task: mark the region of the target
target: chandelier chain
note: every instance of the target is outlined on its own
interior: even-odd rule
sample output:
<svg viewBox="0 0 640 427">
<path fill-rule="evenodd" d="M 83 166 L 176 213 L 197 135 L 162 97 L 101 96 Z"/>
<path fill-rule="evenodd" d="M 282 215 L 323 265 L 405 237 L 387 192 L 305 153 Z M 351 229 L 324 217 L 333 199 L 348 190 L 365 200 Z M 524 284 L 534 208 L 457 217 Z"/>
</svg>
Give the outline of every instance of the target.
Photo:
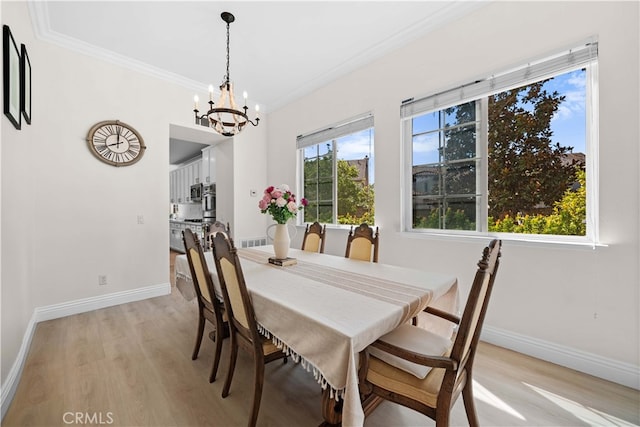
<svg viewBox="0 0 640 427">
<path fill-rule="evenodd" d="M 226 59 L 226 79 L 225 84 L 229 84 L 230 80 L 229 70 L 230 56 L 230 42 L 229 44 L 230 36 L 230 29 L 229 31 L 230 25 L 231 24 L 227 23 L 227 43 L 226 48 L 227 52 Z"/>
</svg>

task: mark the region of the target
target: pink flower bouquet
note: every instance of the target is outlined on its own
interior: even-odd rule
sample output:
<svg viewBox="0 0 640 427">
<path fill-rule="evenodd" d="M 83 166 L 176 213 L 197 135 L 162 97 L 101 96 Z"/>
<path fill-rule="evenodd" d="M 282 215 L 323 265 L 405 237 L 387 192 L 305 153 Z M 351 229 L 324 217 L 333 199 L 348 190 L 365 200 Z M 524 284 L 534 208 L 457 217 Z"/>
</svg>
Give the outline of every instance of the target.
<svg viewBox="0 0 640 427">
<path fill-rule="evenodd" d="M 308 203 L 305 198 L 301 198 L 301 205 L 297 205 L 295 194 L 292 193 L 288 185 L 283 184 L 279 187 L 269 186 L 264 190 L 263 197 L 258 204 L 260 211 L 264 214 L 269 213 L 278 224 L 285 224 L 290 219 L 295 217 L 298 211 L 306 207 Z"/>
</svg>

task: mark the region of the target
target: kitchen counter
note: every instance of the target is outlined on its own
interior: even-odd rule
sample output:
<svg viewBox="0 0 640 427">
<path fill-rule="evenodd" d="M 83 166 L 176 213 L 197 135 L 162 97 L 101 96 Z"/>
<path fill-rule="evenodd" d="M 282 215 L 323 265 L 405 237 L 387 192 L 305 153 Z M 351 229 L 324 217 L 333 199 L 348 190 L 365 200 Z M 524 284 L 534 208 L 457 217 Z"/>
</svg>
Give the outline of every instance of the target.
<svg viewBox="0 0 640 427">
<path fill-rule="evenodd" d="M 202 225 L 203 223 L 199 221 L 195 221 L 186 219 L 169 219 L 170 223 L 181 223 L 198 225 Z"/>
<path fill-rule="evenodd" d="M 185 252 L 182 235 L 182 231 L 189 227 L 202 241 L 203 235 L 203 223 L 191 221 L 184 219 L 169 219 L 170 227 L 170 249 L 176 251 L 183 253 Z"/>
</svg>

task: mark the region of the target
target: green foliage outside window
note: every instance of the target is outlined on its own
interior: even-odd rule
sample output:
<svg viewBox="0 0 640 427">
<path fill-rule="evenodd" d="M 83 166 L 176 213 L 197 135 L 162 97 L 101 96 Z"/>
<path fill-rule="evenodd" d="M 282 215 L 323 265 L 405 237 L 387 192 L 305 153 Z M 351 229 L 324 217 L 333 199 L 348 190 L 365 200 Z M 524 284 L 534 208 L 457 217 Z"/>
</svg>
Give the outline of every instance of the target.
<svg viewBox="0 0 640 427">
<path fill-rule="evenodd" d="M 445 222 L 447 225 L 447 229 L 454 230 L 475 230 L 475 223 L 469 219 L 463 210 L 457 209 L 447 208 L 445 214 Z M 433 209 L 427 217 L 420 217 L 414 225 L 414 228 L 427 228 L 436 229 L 440 228 L 440 215 L 438 209 Z"/>
<path fill-rule="evenodd" d="M 305 183 L 304 194 L 308 204 L 304 211 L 304 222 L 334 223 L 358 225 L 364 222 L 374 225 L 374 186 L 365 184 L 357 180 L 359 173 L 357 167 L 350 165 L 348 161 L 338 159 L 337 164 L 337 221 L 334 221 L 333 196 L 333 153 L 330 149 L 325 155 L 305 160 L 304 165 L 304 175 Z"/>
<path fill-rule="evenodd" d="M 308 200 L 308 205 L 304 212 L 304 222 L 310 222 L 317 221 L 321 223 L 333 223 L 333 152 L 330 150 L 324 154 L 304 160 L 304 197 Z"/>
<path fill-rule="evenodd" d="M 489 218 L 489 231 L 496 232 L 535 234 L 572 235 L 586 235 L 586 172 L 579 168 L 576 172 L 576 177 L 579 187 L 574 191 L 566 190 L 561 200 L 555 203 L 552 214 L 548 215 L 538 214 L 534 215 L 518 213 L 514 216 L 507 215 L 501 219 Z"/>
<path fill-rule="evenodd" d="M 358 168 L 350 165 L 346 160 L 338 160 L 338 223 L 345 224 L 358 225 L 365 222 L 369 224 L 374 224 L 374 190 L 373 185 L 366 185 L 355 180 L 358 176 Z"/>
</svg>

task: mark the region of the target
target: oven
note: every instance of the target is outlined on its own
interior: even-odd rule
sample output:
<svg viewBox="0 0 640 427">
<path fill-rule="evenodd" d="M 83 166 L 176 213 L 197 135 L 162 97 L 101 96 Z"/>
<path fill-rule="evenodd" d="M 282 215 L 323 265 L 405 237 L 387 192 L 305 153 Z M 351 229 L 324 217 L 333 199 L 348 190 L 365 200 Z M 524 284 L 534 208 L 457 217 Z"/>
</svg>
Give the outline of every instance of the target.
<svg viewBox="0 0 640 427">
<path fill-rule="evenodd" d="M 203 217 L 204 222 L 211 223 L 215 222 L 216 218 L 216 189 L 215 184 L 211 184 L 203 187 L 202 199 L 202 203 Z"/>
</svg>

